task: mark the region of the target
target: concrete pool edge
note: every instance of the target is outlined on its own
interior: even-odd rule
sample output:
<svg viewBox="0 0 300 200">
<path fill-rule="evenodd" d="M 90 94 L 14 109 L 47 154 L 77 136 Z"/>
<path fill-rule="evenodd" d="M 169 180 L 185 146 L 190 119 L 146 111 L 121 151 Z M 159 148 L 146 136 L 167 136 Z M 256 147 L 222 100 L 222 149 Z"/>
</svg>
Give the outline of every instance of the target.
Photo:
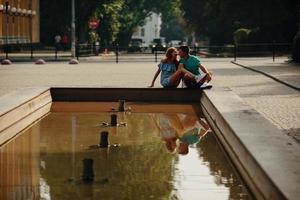
<svg viewBox="0 0 300 200">
<path fill-rule="evenodd" d="M 236 95 L 228 89 L 224 88 L 220 88 L 214 90 L 204 91 L 200 101 L 203 113 L 235 165 L 238 169 L 250 188 L 255 194 L 258 199 L 298 199 L 300 192 L 299 190 L 300 176 L 299 168 L 300 164 L 300 146 L 290 138 L 280 132 L 275 126 L 256 111 L 246 104 Z"/>
<path fill-rule="evenodd" d="M 52 100 L 49 88 L 31 88 L 19 90 L 9 94 L 1 97 L 0 100 L 0 146 L 12 138 L 29 125 L 33 123 L 48 113 L 49 113 Z"/>
<path fill-rule="evenodd" d="M 206 118 L 212 127 L 236 166 L 247 183 L 258 199 L 296 199 L 300 194 L 298 190 L 299 185 L 300 147 L 294 141 L 287 137 L 282 135 L 280 131 L 266 119 L 246 104 L 236 95 L 228 89 L 224 88 L 216 88 L 202 92 L 198 90 L 176 89 L 169 89 L 155 88 L 153 89 L 143 88 L 42 88 L 27 90 L 0 99 L 0 105 L 4 102 L 8 101 L 7 105 L 4 109 L 0 107 L 0 128 L 3 121 L 1 117 L 8 116 L 13 112 L 24 112 L 16 117 L 9 117 L 11 123 L 15 124 L 18 120 L 24 124 L 17 129 L 20 131 L 26 127 L 24 121 L 28 115 L 31 119 L 27 122 L 33 122 L 46 114 L 49 104 L 54 101 L 116 101 L 119 99 L 124 99 L 128 101 L 144 101 L 149 102 L 153 101 L 168 102 L 184 102 L 182 103 L 197 102 L 201 106 Z M 7 129 L 10 126 L 6 120 L 7 124 L 4 129 L 0 129 L 0 145 L 7 140 L 7 136 L 5 141 L 1 141 L 2 131 Z M 9 100 L 14 97 L 18 100 Z M 12 139 L 13 135 L 8 134 Z"/>
</svg>

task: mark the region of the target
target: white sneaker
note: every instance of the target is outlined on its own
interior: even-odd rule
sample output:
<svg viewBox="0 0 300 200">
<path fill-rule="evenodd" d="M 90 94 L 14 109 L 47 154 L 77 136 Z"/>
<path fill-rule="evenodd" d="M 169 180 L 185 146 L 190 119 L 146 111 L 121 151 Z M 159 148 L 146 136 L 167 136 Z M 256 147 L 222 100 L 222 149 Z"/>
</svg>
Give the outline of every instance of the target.
<svg viewBox="0 0 300 200">
<path fill-rule="evenodd" d="M 199 87 L 202 89 L 208 89 L 212 88 L 212 85 L 206 82 L 205 82 Z"/>
<path fill-rule="evenodd" d="M 208 74 L 206 73 L 201 73 L 203 74 L 196 75 L 195 78 L 197 83 L 201 82 L 201 80 Z"/>
</svg>

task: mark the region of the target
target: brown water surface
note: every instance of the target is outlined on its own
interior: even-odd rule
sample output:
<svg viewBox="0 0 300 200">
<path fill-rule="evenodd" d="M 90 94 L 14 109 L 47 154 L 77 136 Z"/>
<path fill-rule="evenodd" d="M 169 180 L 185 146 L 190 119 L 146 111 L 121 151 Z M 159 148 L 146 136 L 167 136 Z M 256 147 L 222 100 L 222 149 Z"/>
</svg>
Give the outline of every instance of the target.
<svg viewBox="0 0 300 200">
<path fill-rule="evenodd" d="M 194 105 L 126 103 L 131 107 L 131 112 L 115 113 L 110 110 L 116 103 L 54 103 L 50 114 L 37 123 L 21 133 L 11 141 L 0 147 L 0 199 L 46 199 L 71 200 L 80 199 L 140 199 L 181 199 L 185 200 L 202 199 L 251 199 L 246 187 L 241 181 L 237 173 L 230 164 L 218 145 L 212 132 L 208 130 L 205 120 L 197 115 L 200 110 Z M 93 160 L 93 164 L 89 171 L 94 174 L 90 182 L 82 180 L 84 170 L 83 159 Z M 97 148 L 101 131 L 109 131 L 110 148 Z M 126 122 L 126 126 L 114 127 L 102 126 L 102 122 L 110 123 L 110 115 L 113 113 L 118 115 L 118 123 Z"/>
</svg>

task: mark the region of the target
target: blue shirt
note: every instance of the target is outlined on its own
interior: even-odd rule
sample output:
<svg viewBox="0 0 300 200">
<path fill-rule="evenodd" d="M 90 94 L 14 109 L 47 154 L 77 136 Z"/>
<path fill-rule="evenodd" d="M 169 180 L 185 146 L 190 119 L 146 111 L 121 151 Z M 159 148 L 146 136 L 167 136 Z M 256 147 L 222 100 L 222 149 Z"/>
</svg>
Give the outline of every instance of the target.
<svg viewBox="0 0 300 200">
<path fill-rule="evenodd" d="M 161 78 L 160 82 L 162 86 L 167 87 L 169 84 L 169 80 L 171 76 L 171 75 L 175 73 L 177 69 L 175 63 L 165 63 L 161 62 L 158 66 L 161 71 Z"/>
<path fill-rule="evenodd" d="M 183 64 L 184 64 L 185 69 L 186 69 L 195 75 L 199 75 L 200 74 L 199 69 L 199 64 L 201 64 L 201 62 L 199 58 L 195 56 L 191 55 L 190 54 L 187 60 L 186 60 L 183 58 L 182 58 L 178 61 Z"/>
</svg>

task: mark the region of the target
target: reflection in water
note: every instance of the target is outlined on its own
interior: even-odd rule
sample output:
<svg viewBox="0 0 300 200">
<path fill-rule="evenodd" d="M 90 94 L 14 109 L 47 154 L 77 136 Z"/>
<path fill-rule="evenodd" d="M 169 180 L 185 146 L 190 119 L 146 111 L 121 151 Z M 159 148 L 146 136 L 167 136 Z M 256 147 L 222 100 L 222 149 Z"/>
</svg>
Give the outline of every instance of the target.
<svg viewBox="0 0 300 200">
<path fill-rule="evenodd" d="M 122 127 L 100 127 L 96 125 L 103 121 L 109 121 L 110 115 L 106 113 L 52 113 L 35 126 L 1 148 L 0 183 L 0 199 L 39 199 L 43 197 L 49 199 L 171 199 L 249 199 L 245 188 L 220 150 L 209 128 L 194 116 L 183 114 L 157 114 L 133 113 L 129 114 L 117 113 L 128 126 Z M 110 143 L 121 144 L 117 147 L 111 146 L 107 148 L 90 149 L 89 146 L 99 144 L 99 134 L 103 131 L 108 131 Z M 88 176 L 94 180 L 89 183 L 82 181 L 85 172 L 83 160 L 92 160 L 93 173 Z M 189 152 L 185 155 L 180 155 L 180 143 L 187 143 Z M 21 186 L 23 191 L 21 198 L 16 194 Z M 19 145 L 23 142 L 27 144 Z"/>
</svg>

